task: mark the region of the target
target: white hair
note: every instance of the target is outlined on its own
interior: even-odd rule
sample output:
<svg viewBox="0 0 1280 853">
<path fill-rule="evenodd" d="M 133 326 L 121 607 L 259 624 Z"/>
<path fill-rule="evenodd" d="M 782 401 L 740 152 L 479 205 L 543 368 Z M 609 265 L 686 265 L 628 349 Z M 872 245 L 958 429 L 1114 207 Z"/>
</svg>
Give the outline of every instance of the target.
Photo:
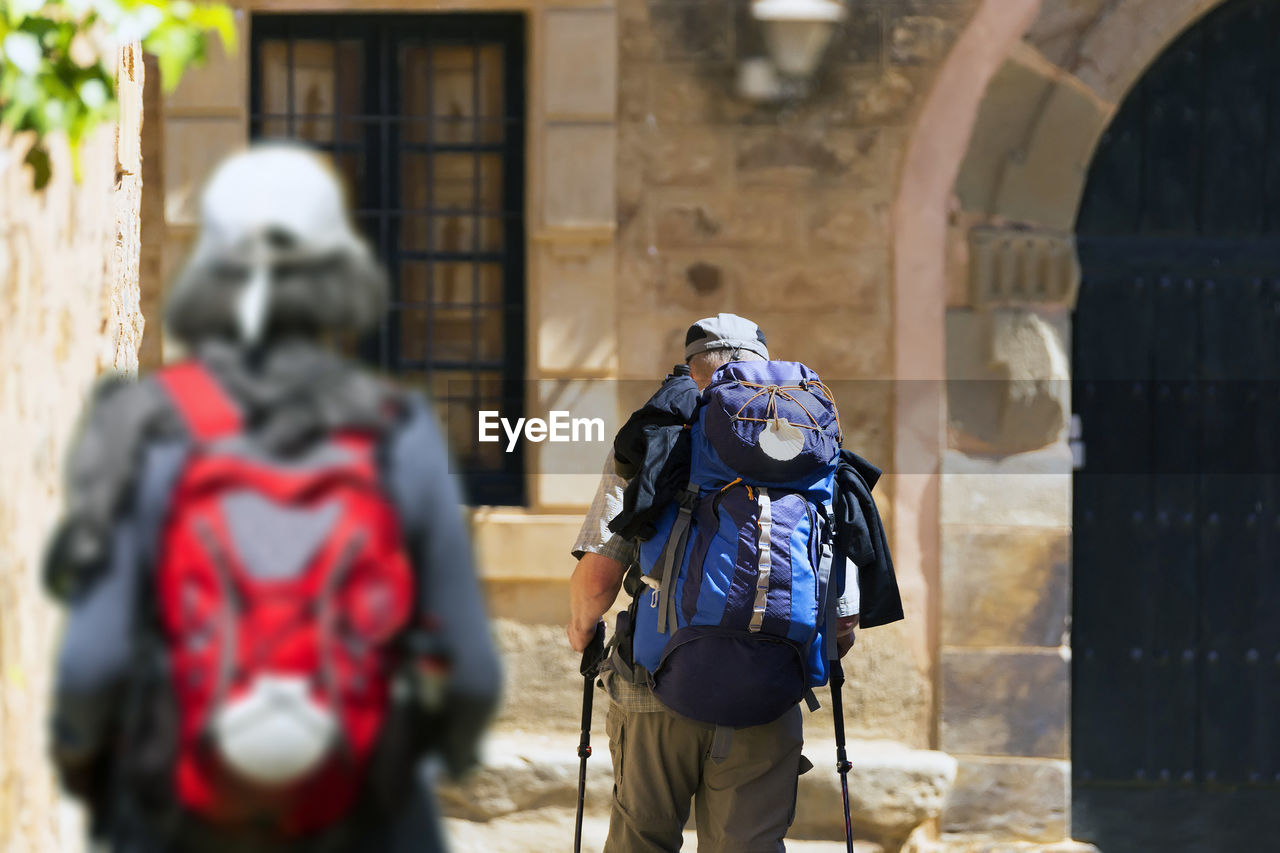
<svg viewBox="0 0 1280 853">
<path fill-rule="evenodd" d="M 757 353 L 746 350 L 726 347 L 708 350 L 697 353 L 688 359 L 691 376 L 700 388 L 704 387 L 710 380 L 715 371 L 720 367 L 733 361 L 761 361 L 766 360 Z"/>
<path fill-rule="evenodd" d="M 726 348 L 718 348 L 704 351 L 696 354 L 688 360 L 691 370 L 704 370 L 711 373 L 725 364 L 735 361 L 760 361 L 764 359 L 756 353 L 746 350 Z"/>
</svg>

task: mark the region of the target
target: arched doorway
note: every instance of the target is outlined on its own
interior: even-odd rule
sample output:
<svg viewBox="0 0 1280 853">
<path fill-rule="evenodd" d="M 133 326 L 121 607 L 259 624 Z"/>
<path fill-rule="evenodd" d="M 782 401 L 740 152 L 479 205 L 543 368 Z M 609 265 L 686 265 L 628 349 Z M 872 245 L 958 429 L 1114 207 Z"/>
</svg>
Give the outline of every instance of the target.
<svg viewBox="0 0 1280 853">
<path fill-rule="evenodd" d="M 1074 319 L 1073 400 L 1083 428 L 1085 463 L 1074 482 L 1074 561 L 1072 743 L 1073 835 L 1109 852 L 1255 850 L 1280 829 L 1280 439 L 1280 183 L 1280 3 L 1270 0 L 1231 0 L 1196 24 L 1168 48 L 1125 99 L 1092 161 L 1077 226 L 1083 277 Z"/>
</svg>

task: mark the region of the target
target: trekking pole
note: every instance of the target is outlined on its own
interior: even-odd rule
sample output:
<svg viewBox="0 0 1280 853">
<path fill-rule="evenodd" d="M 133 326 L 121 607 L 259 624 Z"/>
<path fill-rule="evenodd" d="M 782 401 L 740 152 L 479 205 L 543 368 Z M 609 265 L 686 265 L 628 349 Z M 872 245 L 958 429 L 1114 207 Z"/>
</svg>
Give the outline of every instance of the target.
<svg viewBox="0 0 1280 853">
<path fill-rule="evenodd" d="M 580 667 L 580 672 L 584 678 L 584 689 L 580 740 L 577 753 L 580 761 L 574 846 L 574 853 L 580 853 L 585 796 L 587 760 L 591 754 L 590 735 L 593 700 L 594 679 L 598 671 L 604 649 L 604 623 L 599 621 L 593 638 L 584 650 Z"/>
<path fill-rule="evenodd" d="M 841 778 L 846 847 L 847 853 L 853 853 L 853 844 L 847 775 L 852 766 L 847 757 L 841 692 L 844 681 L 844 674 L 840 660 L 833 660 L 830 682 L 836 741 L 836 766 Z"/>
</svg>

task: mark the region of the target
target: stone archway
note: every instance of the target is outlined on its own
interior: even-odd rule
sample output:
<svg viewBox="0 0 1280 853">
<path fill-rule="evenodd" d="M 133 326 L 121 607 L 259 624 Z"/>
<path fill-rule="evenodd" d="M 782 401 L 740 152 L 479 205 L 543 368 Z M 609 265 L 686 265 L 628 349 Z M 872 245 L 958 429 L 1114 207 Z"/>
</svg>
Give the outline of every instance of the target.
<svg viewBox="0 0 1280 853">
<path fill-rule="evenodd" d="M 1072 230 L 1093 151 L 1119 103 L 1144 70 L 1180 33 L 1223 0 L 1090 0 L 1069 4 L 985 0 L 956 48 L 916 126 L 895 205 L 895 331 L 899 379 L 948 380 L 945 411 L 939 393 L 900 394 L 896 410 L 899 472 L 938 471 L 938 477 L 899 476 L 895 494 L 896 553 L 919 562 L 936 671 L 937 746 L 961 757 L 956 787 L 940 825 L 943 832 L 1054 842 L 1069 834 L 1071 452 L 1069 445 L 1070 314 L 1079 273 Z M 984 93 L 973 115 L 956 119 L 973 84 Z M 994 67 L 985 61 L 993 48 L 1002 52 Z"/>
</svg>

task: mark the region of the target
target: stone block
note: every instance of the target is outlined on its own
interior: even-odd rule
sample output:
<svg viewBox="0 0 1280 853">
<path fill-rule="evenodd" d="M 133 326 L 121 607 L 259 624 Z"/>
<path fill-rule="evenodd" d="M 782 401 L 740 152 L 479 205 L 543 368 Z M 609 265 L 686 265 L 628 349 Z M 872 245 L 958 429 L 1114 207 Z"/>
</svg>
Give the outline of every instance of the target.
<svg viewBox="0 0 1280 853">
<path fill-rule="evenodd" d="M 844 82 L 843 92 L 849 103 L 847 116 L 849 123 L 858 126 L 890 125 L 903 122 L 908 118 L 916 100 L 917 91 L 916 86 L 909 77 L 897 70 L 888 69 L 878 76 L 870 79 L 860 74 L 852 75 Z"/>
<path fill-rule="evenodd" d="M 761 253 L 748 268 L 742 290 L 742 298 L 746 304 L 766 310 L 792 310 L 811 309 L 818 312 L 846 311 L 855 312 L 868 319 L 886 319 L 890 310 L 889 255 L 887 247 L 869 247 L 864 249 L 839 252 L 815 252 Z"/>
<path fill-rule="evenodd" d="M 650 22 L 659 49 L 664 59 L 671 61 L 694 61 L 714 63 L 728 63 L 734 58 L 734 3 L 729 0 L 699 0 L 693 3 L 686 0 L 655 0 L 650 5 Z"/>
<path fill-rule="evenodd" d="M 924 15 L 906 15 L 893 19 L 890 23 L 888 38 L 890 61 L 895 64 L 908 65 L 920 65 L 939 63 L 956 39 L 958 22 L 940 17 Z"/>
<path fill-rule="evenodd" d="M 1110 0 L 1069 0 L 1064 2 L 1042 4 L 1038 15 L 1024 36 L 1024 40 L 1033 46 L 1053 64 L 1063 67 L 1069 64 L 1083 35 L 1097 23 L 1100 13 Z"/>
<path fill-rule="evenodd" d="M 483 581 L 483 589 L 488 615 L 491 620 L 509 619 L 528 625 L 541 625 L 562 628 L 570 619 L 569 578 L 567 574 L 563 579 L 516 580 L 500 579 Z"/>
<path fill-rule="evenodd" d="M 892 190 L 885 184 L 885 175 L 893 172 L 901 158 L 906 139 L 903 134 L 892 128 L 831 129 L 826 127 L 764 128 L 751 127 L 735 130 L 735 174 L 741 185 L 772 185 L 805 189 L 806 194 L 841 188 L 846 195 L 852 190 L 878 197 L 887 197 Z"/>
<path fill-rule="evenodd" d="M 247 145 L 245 126 L 239 119 L 183 119 L 172 117 L 166 121 L 166 141 L 164 155 L 165 183 L 165 217 L 168 225 L 196 225 L 198 220 L 197 203 L 205 181 L 215 166 L 230 154 Z"/>
<path fill-rule="evenodd" d="M 845 191 L 816 192 L 810 199 L 810 212 L 808 216 L 808 233 L 811 244 L 816 247 L 833 250 L 859 246 L 888 246 L 890 242 L 889 225 L 891 202 L 873 190 Z M 887 266 L 884 272 L 884 289 L 889 289 Z"/>
<path fill-rule="evenodd" d="M 545 371 L 566 371 L 578 369 L 591 373 L 610 372 L 617 367 L 617 344 L 615 317 L 615 255 L 612 245 L 606 242 L 576 244 L 544 244 L 538 247 L 536 266 L 540 286 L 537 291 L 534 324 L 537 358 L 535 369 Z"/>
<path fill-rule="evenodd" d="M 458 818 L 444 818 L 442 822 L 450 852 L 455 853 L 528 853 L 532 851 L 555 851 L 565 846 L 565 839 L 575 836 L 575 809 L 567 806 L 549 806 L 535 811 L 515 813 L 488 821 L 469 821 Z M 586 813 L 582 822 L 582 850 L 600 851 L 606 843 L 610 816 L 593 808 Z M 787 838 L 788 853 L 842 853 L 846 850 L 843 841 L 803 841 Z M 697 836 L 692 819 L 683 832 L 683 851 L 697 850 Z M 883 846 L 867 841 L 854 841 L 851 853 L 885 853 Z M 598 794 L 608 800 L 609 791 L 605 790 Z"/>
<path fill-rule="evenodd" d="M 573 568 L 573 561 L 569 550 L 581 524 L 581 516 L 577 514 L 537 514 L 515 510 L 481 507 L 470 510 L 470 525 L 480 574 L 487 581 L 539 581 L 560 579 L 567 580 Z M 595 464 L 598 471 L 603 464 L 604 455 L 603 450 Z"/>
<path fill-rule="evenodd" d="M 940 827 L 947 838 L 978 835 L 997 838 L 1006 841 L 1059 842 L 1069 836 L 1070 766 L 1069 762 L 1049 760 L 1009 762 L 989 759 L 963 758 L 959 762 L 955 783 L 942 814 Z"/>
<path fill-rule="evenodd" d="M 1061 840 L 1053 842 L 1034 842 L 993 839 L 989 837 L 961 834 L 944 834 L 939 838 L 930 837 L 923 829 L 917 831 L 899 853 L 1099 853 L 1098 848 L 1090 844 L 1072 840 Z"/>
<path fill-rule="evenodd" d="M 702 317 L 725 311 L 734 311 L 739 307 L 738 298 L 750 266 L 738 251 L 718 249 L 696 250 L 674 249 L 661 252 L 654 258 L 654 273 L 656 278 L 652 287 L 655 300 L 660 305 L 684 308 Z"/>
<path fill-rule="evenodd" d="M 893 456 L 893 420 L 894 382 L 886 379 L 839 381 L 830 386 L 839 407 L 845 447 L 849 448 L 881 467 L 889 467 Z M 888 524 L 887 515 L 890 498 L 879 490 L 887 486 L 877 485 L 876 493 L 883 520 Z"/>
<path fill-rule="evenodd" d="M 933 15 L 961 22 L 971 15 L 980 0 L 897 0 L 893 5 L 900 14 L 907 15 Z"/>
<path fill-rule="evenodd" d="M 517 736 L 507 733 L 491 737 L 483 744 L 481 765 L 460 784 L 443 784 L 437 789 L 443 816 L 485 822 L 506 816 L 555 807 L 572 809 L 576 803 L 579 762 L 576 752 L 576 740 L 565 736 L 548 736 L 535 724 Z M 605 816 L 611 807 L 612 771 L 601 722 L 597 724 L 600 747 L 587 763 L 588 778 L 586 804 L 592 814 Z M 582 678 L 577 675 L 577 664 L 573 663 L 561 674 L 572 673 L 579 706 L 581 702 Z M 597 691 L 602 705 L 608 704 L 603 692 Z"/>
<path fill-rule="evenodd" d="M 551 9 L 546 13 L 545 72 L 546 110 L 553 115 L 612 117 L 615 113 L 618 88 L 617 17 L 615 10 L 607 9 Z"/>
<path fill-rule="evenodd" d="M 883 10 L 872 8 L 866 8 L 848 16 L 833 39 L 832 52 L 843 64 L 878 65 L 881 61 L 884 54 L 885 30 L 885 14 Z"/>
<path fill-rule="evenodd" d="M 732 75 L 727 68 L 720 72 L 713 72 L 691 63 L 657 63 L 649 65 L 648 94 L 648 112 L 659 125 L 672 124 L 731 124 L 750 116 L 757 109 L 754 105 L 732 94 Z"/>
<path fill-rule="evenodd" d="M 1114 114 L 1114 106 L 1072 78 L 1065 78 L 1057 81 L 1038 110 L 1033 132 L 1020 156 L 1011 161 L 1002 179 L 994 213 L 1013 221 L 1036 223 L 1063 230 L 1073 229 L 1089 165 L 1099 139 Z"/>
<path fill-rule="evenodd" d="M 792 194 L 769 190 L 716 194 L 667 193 L 658 202 L 655 212 L 656 243 L 659 249 L 686 247 L 767 247 L 792 248 L 797 240 L 798 222 L 779 213 L 793 208 L 794 200 Z"/>
<path fill-rule="evenodd" d="M 1057 647 L 1068 643 L 1070 608 L 1070 530 L 1053 528 L 1008 528 L 944 526 L 941 541 L 942 637 L 943 646 L 1032 646 Z"/>
<path fill-rule="evenodd" d="M 683 359 L 685 336 L 690 325 L 705 315 L 686 309 L 670 310 L 661 305 L 658 310 L 647 313 L 636 313 L 621 319 L 619 323 L 619 377 L 625 380 L 656 381 L 664 377 L 674 363 Z"/>
<path fill-rule="evenodd" d="M 950 310 L 946 314 L 948 379 L 947 388 L 949 445 L 954 448 L 976 454 L 1002 456 L 1025 453 L 1050 446 L 1065 438 L 1071 411 L 1070 395 L 1069 320 L 1065 310 L 1054 306 L 1043 310 L 1003 309 L 990 311 Z"/>
<path fill-rule="evenodd" d="M 744 182 L 796 186 L 825 183 L 842 177 L 849 171 L 850 159 L 847 152 L 836 150 L 826 133 L 815 130 L 784 130 L 772 128 L 746 131 L 736 135 L 736 172 Z"/>
<path fill-rule="evenodd" d="M 647 249 L 625 246 L 618 248 L 617 275 L 617 304 L 621 316 L 629 319 L 638 313 L 651 313 L 658 308 L 657 292 L 663 271 L 660 262 L 660 256 L 650 255 Z"/>
<path fill-rule="evenodd" d="M 950 449 L 943 456 L 941 486 L 941 520 L 942 524 L 1035 527 L 1070 527 L 1072 516 L 1072 461 L 1070 449 L 1064 441 L 1042 450 L 995 459 L 972 456 Z"/>
<path fill-rule="evenodd" d="M 1043 67 L 1034 67 L 1014 59 L 1008 59 L 996 72 L 986 90 L 979 108 L 969 146 L 956 181 L 955 191 L 964 209 L 988 213 L 993 210 L 1002 175 L 1010 159 L 1016 155 L 1027 140 L 1031 123 L 1038 114 L 1036 107 L 1042 100 L 1052 84 Z"/>
<path fill-rule="evenodd" d="M 617 118 L 620 123 L 644 122 L 649 110 L 648 97 L 648 81 L 647 66 L 637 62 L 623 62 L 618 69 L 617 76 L 618 82 L 617 95 Z"/>
<path fill-rule="evenodd" d="M 583 682 L 578 670 L 580 658 L 568 645 L 563 625 L 530 625 L 521 618 L 493 620 L 494 636 L 503 661 L 504 677 L 503 701 L 495 720 L 496 726 L 534 732 L 573 732 L 579 730 Z M 568 561 L 564 575 L 567 582 L 574 564 L 567 552 L 573 541 L 572 535 L 561 547 Z M 601 694 L 601 708 L 608 703 Z"/>
<path fill-rule="evenodd" d="M 552 124 L 546 127 L 543 216 L 548 225 L 614 224 L 616 218 L 615 179 L 616 151 L 616 130 L 612 124 Z"/>
<path fill-rule="evenodd" d="M 693 127 L 660 125 L 651 127 L 646 125 L 630 131 L 639 137 L 644 154 L 643 173 L 647 183 L 656 186 L 674 186 L 699 187 L 726 183 L 732 161 L 729 152 L 734 144 L 731 131 L 708 125 Z"/>
<path fill-rule="evenodd" d="M 846 681 L 842 695 L 846 728 L 850 737 L 867 740 L 890 740 L 921 749 L 930 746 L 933 691 L 926 665 L 913 655 L 908 621 L 901 621 L 870 629 L 857 629 L 854 648 L 842 660 Z M 829 690 L 823 689 L 816 694 L 821 704 L 817 711 L 805 713 L 805 730 L 808 737 L 819 738 L 830 736 L 834 723 Z M 827 756 L 807 751 L 811 758 L 821 765 Z M 887 504 L 884 495 L 877 495 L 880 501 Z"/>
<path fill-rule="evenodd" d="M 888 850 L 897 850 L 917 826 L 938 816 L 947 800 L 956 772 L 956 760 L 945 753 L 910 749 L 900 744 L 882 741 L 865 741 L 852 743 L 849 753 L 853 766 L 848 778 L 853 837 L 878 843 Z M 807 731 L 805 754 L 817 765 L 799 778 L 796 816 L 788 838 L 842 838 L 844 830 L 840 780 L 829 759 L 835 744 L 811 728 Z"/>
<path fill-rule="evenodd" d="M 644 125 L 628 123 L 618 126 L 615 176 L 617 246 L 627 249 L 646 249 L 653 243 L 649 225 L 651 217 L 647 215 L 648 188 L 645 181 L 645 166 L 649 155 L 645 147 L 648 134 Z"/>
<path fill-rule="evenodd" d="M 1067 758 L 1069 748 L 1068 725 L 1070 706 L 1070 667 L 1065 655 L 1056 651 L 964 650 L 944 647 L 941 657 L 941 700 L 940 745 L 945 751 L 964 754 Z"/>
<path fill-rule="evenodd" d="M 621 59 L 645 61 L 653 59 L 658 55 L 657 41 L 650 15 L 650 0 L 618 0 L 616 5 L 618 16 L 619 38 L 618 48 Z M 624 77 L 628 68 L 639 67 L 639 62 L 623 63 L 623 71 Z"/>
<path fill-rule="evenodd" d="M 1080 81 L 1109 103 L 1118 104 L 1139 76 L 1177 35 L 1222 0 L 1124 0 L 1107 4 L 1100 15 L 1095 17 L 1074 50 L 1074 61 L 1065 69 L 1074 73 Z"/>
<path fill-rule="evenodd" d="M 828 382 L 845 382 L 853 380 L 884 379 L 891 375 L 892 365 L 889 329 L 881 317 L 833 308 L 816 316 L 813 309 L 805 311 L 777 310 L 761 321 L 769 339 L 771 353 L 780 358 L 802 361 L 817 371 Z"/>
</svg>

